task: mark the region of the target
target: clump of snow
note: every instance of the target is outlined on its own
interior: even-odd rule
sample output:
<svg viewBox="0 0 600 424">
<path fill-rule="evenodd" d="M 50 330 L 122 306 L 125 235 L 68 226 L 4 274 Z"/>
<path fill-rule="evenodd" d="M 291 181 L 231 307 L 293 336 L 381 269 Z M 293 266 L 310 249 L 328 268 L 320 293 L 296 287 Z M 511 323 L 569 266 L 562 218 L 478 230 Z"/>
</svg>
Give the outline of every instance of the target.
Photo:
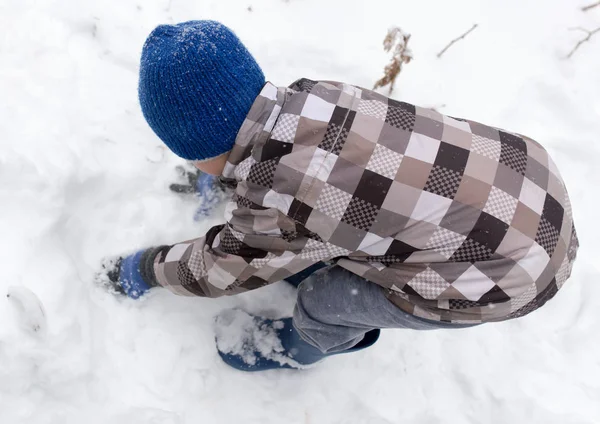
<svg viewBox="0 0 600 424">
<path fill-rule="evenodd" d="M 239 309 L 224 310 L 215 320 L 215 335 L 218 348 L 221 352 L 240 356 L 246 364 L 255 365 L 260 358 L 266 358 L 284 364 L 292 365 L 297 368 L 305 368 L 292 359 L 294 352 L 286 352 L 278 335 L 279 331 L 285 327 L 282 321 L 265 319 L 261 317 L 253 316 Z"/>
<path fill-rule="evenodd" d="M 44 338 L 46 336 L 47 326 L 46 313 L 43 305 L 35 293 L 23 286 L 9 286 L 6 297 L 11 300 L 16 309 L 21 328 L 30 333 L 38 337 Z"/>
<path fill-rule="evenodd" d="M 284 349 L 277 334 L 277 328 L 282 326 L 271 325 L 258 317 L 254 317 L 241 310 L 234 309 L 225 311 L 217 317 L 215 324 L 215 334 L 218 348 L 221 352 L 230 354 L 239 355 L 247 364 L 254 365 L 259 357 L 271 358 L 282 353 Z"/>
</svg>

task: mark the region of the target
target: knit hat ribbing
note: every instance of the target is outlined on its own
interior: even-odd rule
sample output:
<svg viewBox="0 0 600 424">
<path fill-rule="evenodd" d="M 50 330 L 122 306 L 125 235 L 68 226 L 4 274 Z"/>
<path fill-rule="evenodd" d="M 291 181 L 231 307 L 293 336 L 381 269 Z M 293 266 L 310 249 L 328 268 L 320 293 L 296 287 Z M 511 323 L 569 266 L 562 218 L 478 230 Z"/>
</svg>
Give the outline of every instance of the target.
<svg viewBox="0 0 600 424">
<path fill-rule="evenodd" d="M 201 160 L 216 157 L 231 150 L 238 132 L 255 99 L 265 83 L 265 77 L 255 60 L 238 38 L 229 28 L 215 21 L 190 21 L 174 25 L 159 25 L 149 36 L 144 45 L 140 65 L 139 100 L 145 118 L 158 137 L 178 156 L 191 160 Z"/>
</svg>

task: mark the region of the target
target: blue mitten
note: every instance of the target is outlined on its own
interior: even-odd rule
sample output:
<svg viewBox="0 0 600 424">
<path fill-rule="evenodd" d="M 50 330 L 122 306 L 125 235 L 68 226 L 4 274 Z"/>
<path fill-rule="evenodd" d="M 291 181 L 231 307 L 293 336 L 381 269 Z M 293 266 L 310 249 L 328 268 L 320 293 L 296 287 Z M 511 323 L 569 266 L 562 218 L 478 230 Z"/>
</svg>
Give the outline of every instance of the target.
<svg viewBox="0 0 600 424">
<path fill-rule="evenodd" d="M 176 168 L 181 177 L 187 179 L 187 184 L 171 184 L 169 189 L 179 194 L 190 195 L 194 195 L 200 200 L 200 205 L 195 214 L 194 218 L 197 222 L 204 217 L 209 215 L 212 210 L 224 199 L 225 190 L 220 183 L 218 177 L 204 173 L 198 170 L 190 171 L 181 166 Z"/>
<path fill-rule="evenodd" d="M 222 199 L 223 191 L 219 184 L 218 177 L 204 173 L 199 174 L 196 184 L 196 193 L 199 197 L 201 203 L 195 214 L 194 218 L 197 222 L 203 217 L 208 216 L 210 213 Z"/>
<path fill-rule="evenodd" d="M 95 278 L 96 283 L 104 287 L 111 292 L 126 295 L 131 298 L 136 299 L 143 295 L 150 289 L 154 287 L 160 287 L 154 272 L 153 266 L 156 256 L 168 251 L 169 246 L 159 246 L 141 250 L 126 257 L 110 257 L 102 259 L 102 269 L 96 273 Z"/>
<path fill-rule="evenodd" d="M 152 287 L 144 280 L 140 271 L 140 267 L 142 256 L 145 251 L 141 250 L 136 253 L 126 257 L 122 261 L 120 265 L 119 278 L 119 284 L 120 286 L 127 296 L 133 299 L 137 299 L 149 290 Z"/>
</svg>

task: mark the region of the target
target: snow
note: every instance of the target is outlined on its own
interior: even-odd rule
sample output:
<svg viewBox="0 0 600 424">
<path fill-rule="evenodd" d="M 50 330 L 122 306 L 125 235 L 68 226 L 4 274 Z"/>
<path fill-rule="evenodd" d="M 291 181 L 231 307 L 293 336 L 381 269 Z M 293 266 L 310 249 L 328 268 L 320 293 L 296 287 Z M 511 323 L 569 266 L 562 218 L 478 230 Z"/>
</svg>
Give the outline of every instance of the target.
<svg viewBox="0 0 600 424">
<path fill-rule="evenodd" d="M 21 286 L 10 286 L 7 291 L 6 297 L 12 301 L 16 309 L 18 315 L 17 320 L 23 330 L 43 339 L 46 337 L 46 316 L 44 307 L 40 300 L 32 291 L 25 287 Z"/>
<path fill-rule="evenodd" d="M 161 424 L 214 423 L 453 423 L 598 423 L 600 419 L 599 258 L 596 194 L 600 183 L 600 86 L 598 78 L 600 36 L 582 45 L 569 61 L 564 58 L 583 34 L 567 28 L 579 26 L 594 30 L 600 23 L 600 8 L 581 13 L 585 0 L 424 1 L 274 0 L 136 1 L 4 0 L 0 5 L 0 217 L 2 272 L 0 292 L 6 294 L 12 285 L 32 290 L 45 306 L 47 338 L 36 337 L 21 328 L 19 315 L 10 299 L 0 296 L 0 422 L 38 424 L 62 423 Z M 396 86 L 395 98 L 516 131 L 539 140 L 550 150 L 569 187 L 582 247 L 571 279 L 550 304 L 523 319 L 452 332 L 385 331 L 377 345 L 359 353 L 334 357 L 308 370 L 246 374 L 227 368 L 216 354 L 213 318 L 229 307 L 273 318 L 288 316 L 294 303 L 294 289 L 282 283 L 237 297 L 213 300 L 176 297 L 160 290 L 139 301 L 115 298 L 90 284 L 102 257 L 148 246 L 185 240 L 200 235 L 219 219 L 194 222 L 195 204 L 169 193 L 168 186 L 176 177 L 175 166 L 182 163 L 164 148 L 145 123 L 137 103 L 137 66 L 144 39 L 156 25 L 192 19 L 217 19 L 232 27 L 254 53 L 272 83 L 285 85 L 300 77 L 341 80 L 368 87 L 380 78 L 389 58 L 381 46 L 388 27 L 397 25 L 410 34 L 414 60 L 404 67 Z M 480 27 L 437 59 L 435 54 L 476 22 Z"/>
</svg>

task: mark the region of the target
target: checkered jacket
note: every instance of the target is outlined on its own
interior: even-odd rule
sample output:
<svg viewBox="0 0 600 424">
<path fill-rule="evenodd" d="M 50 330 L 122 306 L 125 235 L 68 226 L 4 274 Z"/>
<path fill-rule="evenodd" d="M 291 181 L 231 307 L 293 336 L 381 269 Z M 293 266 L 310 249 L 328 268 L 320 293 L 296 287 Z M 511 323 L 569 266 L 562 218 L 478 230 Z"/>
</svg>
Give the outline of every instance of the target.
<svg viewBox="0 0 600 424">
<path fill-rule="evenodd" d="M 320 261 L 335 261 L 338 265 L 385 288 L 391 301 L 408 313 L 427 319 L 461 323 L 498 321 L 521 316 L 538 308 L 553 296 L 569 277 L 578 246 L 568 194 L 555 164 L 542 147 L 529 138 L 472 121 L 445 116 L 435 111 L 394 100 L 372 91 L 337 82 L 318 82 L 302 79 L 285 89 L 267 83 L 257 98 L 239 132 L 221 179 L 236 190 L 226 209 L 226 223 L 213 228 L 203 237 L 174 245 L 157 256 L 153 265 L 158 282 L 177 294 L 214 297 L 244 292 L 284 279 Z"/>
</svg>

